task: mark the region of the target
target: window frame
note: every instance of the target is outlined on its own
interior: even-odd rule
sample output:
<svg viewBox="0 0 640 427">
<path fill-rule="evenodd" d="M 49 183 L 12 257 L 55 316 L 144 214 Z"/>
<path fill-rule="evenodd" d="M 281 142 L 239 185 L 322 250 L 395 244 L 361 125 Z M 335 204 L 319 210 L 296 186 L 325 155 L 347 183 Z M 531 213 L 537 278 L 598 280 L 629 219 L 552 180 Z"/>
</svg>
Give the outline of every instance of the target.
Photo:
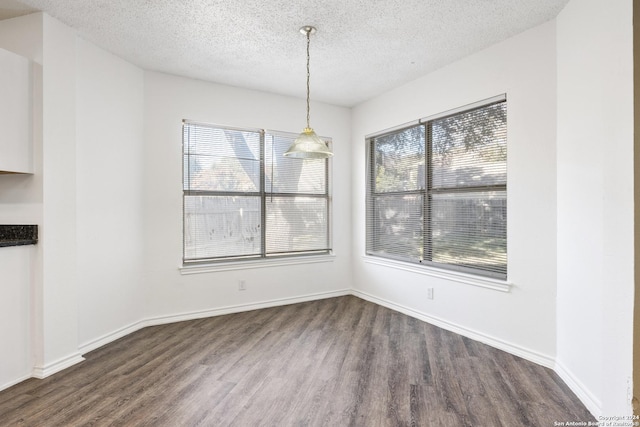
<svg viewBox="0 0 640 427">
<path fill-rule="evenodd" d="M 255 128 L 244 128 L 207 123 L 186 119 L 182 119 L 182 265 L 181 269 L 183 274 L 191 274 L 200 272 L 233 270 L 238 268 L 296 264 L 303 262 L 322 262 L 333 257 L 332 224 L 332 193 L 331 178 L 332 164 L 331 159 L 315 159 L 311 161 L 319 161 L 324 160 L 324 170 L 325 188 L 323 193 L 313 193 L 291 192 L 279 193 L 267 191 L 266 174 L 267 157 L 266 148 L 268 136 L 295 139 L 296 133 Z M 194 190 L 187 188 L 186 177 L 190 162 L 186 161 L 190 154 L 186 148 L 185 125 L 199 126 L 226 131 L 259 133 L 259 191 Z M 187 244 L 186 199 L 191 196 L 260 197 L 260 252 L 256 254 L 248 254 L 211 257 L 187 258 Z M 322 199 L 326 200 L 326 248 L 272 253 L 267 251 L 267 200 L 271 197 L 280 197 L 287 198 L 306 197 Z M 331 137 L 321 137 L 330 147 L 332 142 Z M 291 161 L 310 161 L 305 159 L 295 159 Z"/>
<path fill-rule="evenodd" d="M 506 257 L 505 274 L 456 264 L 450 264 L 433 261 L 433 243 L 432 226 L 434 215 L 430 208 L 434 194 L 480 194 L 493 191 L 505 192 L 505 207 L 508 200 L 508 174 L 503 184 L 473 185 L 449 187 L 438 187 L 434 185 L 432 177 L 433 170 L 432 135 L 432 122 L 498 104 L 507 102 L 506 93 L 497 96 L 403 124 L 372 134 L 365 136 L 366 154 L 365 180 L 366 184 L 365 219 L 365 259 L 372 257 L 381 261 L 370 261 L 379 265 L 391 265 L 395 264 L 409 271 L 421 271 L 437 277 L 447 276 L 451 277 L 460 276 L 460 280 L 476 285 L 480 282 L 487 281 L 487 287 L 508 291 L 508 251 Z M 376 192 L 375 160 L 375 144 L 377 138 L 399 133 L 405 130 L 419 126 L 424 126 L 424 152 L 425 168 L 423 185 L 415 190 Z M 422 195 L 422 257 L 414 261 L 411 257 L 387 253 L 383 254 L 377 249 L 375 240 L 378 233 L 375 233 L 373 216 L 375 208 L 373 198 L 380 195 L 414 195 Z M 508 208 L 505 217 L 505 251 L 508 247 Z M 505 158 L 505 166 L 508 167 L 508 160 Z"/>
</svg>

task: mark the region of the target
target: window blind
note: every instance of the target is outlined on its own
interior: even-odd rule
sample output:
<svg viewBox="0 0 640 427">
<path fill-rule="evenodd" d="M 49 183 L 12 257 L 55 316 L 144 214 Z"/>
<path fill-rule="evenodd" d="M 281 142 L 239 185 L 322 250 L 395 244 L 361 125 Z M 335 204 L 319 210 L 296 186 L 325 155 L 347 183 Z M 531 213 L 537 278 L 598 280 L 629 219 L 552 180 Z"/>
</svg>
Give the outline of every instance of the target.
<svg viewBox="0 0 640 427">
<path fill-rule="evenodd" d="M 301 253 L 317 251 L 325 252 L 329 251 L 329 220 L 328 216 L 329 208 L 327 159 L 305 160 L 287 157 L 283 155 L 298 135 L 270 132 L 266 136 L 265 144 L 266 162 L 266 214 L 267 246 L 266 251 L 268 255 Z"/>
<path fill-rule="evenodd" d="M 368 138 L 367 244 L 366 251 L 371 255 L 425 264 L 492 277 L 506 278 L 507 270 L 507 207 L 506 200 L 507 170 L 506 159 L 507 141 L 506 100 L 499 100 L 404 128 Z"/>
<path fill-rule="evenodd" d="M 328 159 L 305 160 L 285 158 L 283 154 L 297 135 L 250 129 L 238 129 L 185 121 L 183 127 L 183 257 L 185 263 L 301 254 L 326 253 L 330 251 L 329 212 Z"/>
</svg>

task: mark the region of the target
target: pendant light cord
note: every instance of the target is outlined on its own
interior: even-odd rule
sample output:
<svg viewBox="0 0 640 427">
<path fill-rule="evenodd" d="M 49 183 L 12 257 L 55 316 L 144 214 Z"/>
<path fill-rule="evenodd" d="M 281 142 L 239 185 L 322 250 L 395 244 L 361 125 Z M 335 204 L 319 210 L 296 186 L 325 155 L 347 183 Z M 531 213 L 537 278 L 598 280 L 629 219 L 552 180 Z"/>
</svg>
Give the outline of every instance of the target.
<svg viewBox="0 0 640 427">
<path fill-rule="evenodd" d="M 306 101 L 307 109 L 307 128 L 310 128 L 310 36 L 311 30 L 306 30 L 307 40 L 307 85 L 306 83 L 307 95 Z"/>
</svg>

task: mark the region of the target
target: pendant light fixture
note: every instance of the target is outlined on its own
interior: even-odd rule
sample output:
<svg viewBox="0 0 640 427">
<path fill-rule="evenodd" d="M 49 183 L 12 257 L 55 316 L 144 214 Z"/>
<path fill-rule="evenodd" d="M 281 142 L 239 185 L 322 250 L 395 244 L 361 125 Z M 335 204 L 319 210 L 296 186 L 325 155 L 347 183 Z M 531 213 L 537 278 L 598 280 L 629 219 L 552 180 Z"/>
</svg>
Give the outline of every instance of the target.
<svg viewBox="0 0 640 427">
<path fill-rule="evenodd" d="M 310 126 L 310 41 L 310 35 L 316 33 L 316 28 L 312 26 L 304 26 L 300 28 L 300 32 L 306 36 L 307 40 L 307 83 L 306 87 L 307 91 L 306 103 L 307 119 L 307 126 L 284 154 L 284 156 L 295 158 L 308 159 L 314 159 L 327 158 L 334 155 L 329 149 L 324 141 L 318 137 L 314 131 Z"/>
</svg>

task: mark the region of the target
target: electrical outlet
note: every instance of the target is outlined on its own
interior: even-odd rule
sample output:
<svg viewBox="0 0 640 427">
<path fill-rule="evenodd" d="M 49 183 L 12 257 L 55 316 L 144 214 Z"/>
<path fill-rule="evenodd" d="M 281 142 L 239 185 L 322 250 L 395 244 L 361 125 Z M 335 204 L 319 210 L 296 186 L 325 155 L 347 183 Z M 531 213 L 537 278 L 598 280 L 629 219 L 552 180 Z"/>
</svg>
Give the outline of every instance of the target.
<svg viewBox="0 0 640 427">
<path fill-rule="evenodd" d="M 241 292 L 242 291 L 246 290 L 246 281 L 244 280 L 240 280 L 238 284 L 238 288 Z"/>
<path fill-rule="evenodd" d="M 428 288 L 427 291 L 427 298 L 431 300 L 435 299 L 434 298 L 434 288 Z"/>
</svg>

